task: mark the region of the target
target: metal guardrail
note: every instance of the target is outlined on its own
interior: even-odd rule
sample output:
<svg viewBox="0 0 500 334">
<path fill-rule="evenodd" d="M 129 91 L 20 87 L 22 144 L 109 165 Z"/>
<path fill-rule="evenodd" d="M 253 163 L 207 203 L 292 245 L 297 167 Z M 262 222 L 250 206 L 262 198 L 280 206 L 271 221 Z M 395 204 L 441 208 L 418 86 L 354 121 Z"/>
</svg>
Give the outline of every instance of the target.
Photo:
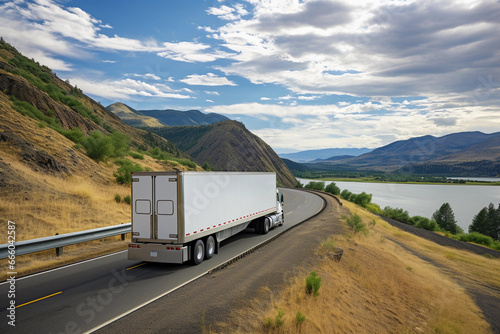
<svg viewBox="0 0 500 334">
<path fill-rule="evenodd" d="M 131 232 L 131 223 L 123 224 L 100 228 L 47 237 L 17 242 L 14 242 L 16 256 L 52 249 L 56 249 L 57 256 L 61 255 L 63 247 L 66 246 L 113 236 L 122 235 L 122 240 L 124 240 L 124 235 Z M 0 244 L 0 259 L 8 258 L 9 244 Z"/>
</svg>

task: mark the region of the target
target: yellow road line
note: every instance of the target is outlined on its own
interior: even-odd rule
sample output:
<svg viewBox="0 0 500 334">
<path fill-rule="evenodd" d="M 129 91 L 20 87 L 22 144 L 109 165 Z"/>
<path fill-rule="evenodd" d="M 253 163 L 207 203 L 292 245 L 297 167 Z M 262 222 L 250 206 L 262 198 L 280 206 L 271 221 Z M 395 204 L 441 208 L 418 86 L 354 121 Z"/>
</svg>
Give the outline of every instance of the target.
<svg viewBox="0 0 500 334">
<path fill-rule="evenodd" d="M 146 264 L 146 262 L 144 262 L 142 263 L 137 265 L 126 269 L 126 270 L 130 270 Z"/>
<path fill-rule="evenodd" d="M 35 302 L 51 297 L 62 293 L 62 291 L 56 293 L 37 299 L 32 301 L 16 306 L 16 308 L 18 308 Z"/>
</svg>

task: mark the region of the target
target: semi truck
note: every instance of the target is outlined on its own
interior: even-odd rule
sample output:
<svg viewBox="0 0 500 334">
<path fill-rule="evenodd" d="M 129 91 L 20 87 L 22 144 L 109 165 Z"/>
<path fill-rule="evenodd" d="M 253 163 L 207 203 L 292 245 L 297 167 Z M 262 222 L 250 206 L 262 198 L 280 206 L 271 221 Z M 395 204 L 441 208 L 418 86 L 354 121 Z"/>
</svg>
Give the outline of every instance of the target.
<svg viewBox="0 0 500 334">
<path fill-rule="evenodd" d="M 222 241 L 250 227 L 260 234 L 266 234 L 270 229 L 284 224 L 283 195 L 276 186 L 276 173 L 236 172 L 213 172 L 175 171 L 173 172 L 133 172 L 131 191 L 132 225 L 131 242 L 128 246 L 128 259 L 150 262 L 171 263 L 182 263 L 189 261 L 199 264 L 211 258 L 218 252 Z"/>
</svg>

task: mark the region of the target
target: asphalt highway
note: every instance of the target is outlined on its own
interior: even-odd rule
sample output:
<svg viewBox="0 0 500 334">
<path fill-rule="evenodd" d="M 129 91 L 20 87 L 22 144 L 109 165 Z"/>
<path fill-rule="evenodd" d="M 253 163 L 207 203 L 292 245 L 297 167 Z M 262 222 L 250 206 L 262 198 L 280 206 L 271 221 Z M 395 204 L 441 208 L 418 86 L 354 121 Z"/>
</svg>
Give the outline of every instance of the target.
<svg viewBox="0 0 500 334">
<path fill-rule="evenodd" d="M 147 263 L 127 260 L 126 251 L 116 253 L 17 279 L 15 283 L 15 327 L 9 325 L 7 297 L 10 285 L 6 282 L 0 283 L 1 308 L 0 315 L 0 333 L 82 333 L 94 331 L 164 296 L 193 281 L 234 258 L 263 243 L 319 212 L 323 205 L 323 199 L 317 195 L 292 189 L 282 189 L 285 195 L 285 225 L 273 229 L 266 235 L 256 234 L 252 229 L 248 229 L 222 243 L 219 254 L 197 266 L 188 263 L 180 265 Z"/>
</svg>

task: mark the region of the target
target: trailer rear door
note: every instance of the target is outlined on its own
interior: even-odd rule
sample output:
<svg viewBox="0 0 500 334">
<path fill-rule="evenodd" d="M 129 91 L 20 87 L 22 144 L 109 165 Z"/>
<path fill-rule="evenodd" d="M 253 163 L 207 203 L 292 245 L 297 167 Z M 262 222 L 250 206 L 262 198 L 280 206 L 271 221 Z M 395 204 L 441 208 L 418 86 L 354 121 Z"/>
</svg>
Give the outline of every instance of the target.
<svg viewBox="0 0 500 334">
<path fill-rule="evenodd" d="M 155 175 L 156 174 L 145 175 L 133 174 L 132 193 L 132 199 L 133 203 L 132 208 L 132 227 L 133 237 L 145 241 L 149 240 L 153 241 L 164 240 L 177 240 L 177 174 Z"/>
</svg>

